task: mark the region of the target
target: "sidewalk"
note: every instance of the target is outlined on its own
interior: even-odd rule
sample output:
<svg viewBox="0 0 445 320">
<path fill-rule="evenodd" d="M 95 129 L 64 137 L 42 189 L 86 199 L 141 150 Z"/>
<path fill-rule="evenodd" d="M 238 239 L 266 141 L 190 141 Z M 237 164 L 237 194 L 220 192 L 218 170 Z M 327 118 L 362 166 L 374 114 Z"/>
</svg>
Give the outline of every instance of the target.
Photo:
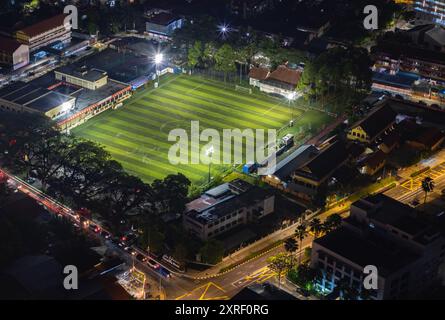
<svg viewBox="0 0 445 320">
<path fill-rule="evenodd" d="M 256 259 L 283 244 L 277 242 L 287 239 L 293 235 L 297 226 L 301 223 L 297 222 L 287 227 L 276 231 L 247 246 L 242 248 L 228 256 L 224 257 L 222 261 L 216 265 L 204 271 L 195 273 L 189 272 L 189 275 L 196 278 L 210 278 L 222 274 L 219 270 L 232 266 L 234 267 L 225 272 L 228 272 L 237 267 L 252 260 Z M 319 213 L 314 213 L 305 218 L 305 222 L 316 216 Z M 255 253 L 262 251 L 262 250 L 266 250 L 246 261 L 246 258 Z M 268 248 L 270 245 L 276 243 L 276 246 Z"/>
</svg>

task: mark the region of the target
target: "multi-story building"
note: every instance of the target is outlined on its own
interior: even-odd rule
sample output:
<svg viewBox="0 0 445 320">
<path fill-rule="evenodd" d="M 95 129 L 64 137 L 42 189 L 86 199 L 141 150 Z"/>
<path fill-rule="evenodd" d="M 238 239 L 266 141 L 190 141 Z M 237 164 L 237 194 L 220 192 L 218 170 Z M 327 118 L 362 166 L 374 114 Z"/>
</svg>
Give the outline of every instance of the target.
<svg viewBox="0 0 445 320">
<path fill-rule="evenodd" d="M 151 14 L 147 19 L 146 24 L 146 31 L 151 39 L 159 41 L 167 41 L 171 40 L 172 35 L 175 30 L 182 27 L 183 23 L 183 19 L 169 12 L 162 11 Z"/>
<path fill-rule="evenodd" d="M 230 10 L 233 15 L 239 16 L 245 19 L 256 16 L 263 13 L 268 10 L 274 7 L 275 0 L 231 0 L 229 6 L 230 4 Z"/>
<path fill-rule="evenodd" d="M 16 40 L 0 36 L 0 64 L 3 64 L 9 66 L 14 70 L 21 68 L 29 63 L 29 47 L 16 41 Z"/>
<path fill-rule="evenodd" d="M 311 266 L 321 271 L 322 276 L 317 285 L 318 289 L 326 293 L 334 292 L 340 281 L 345 282 L 361 296 L 365 296 L 363 283 L 366 275 L 363 271 L 366 266 L 373 266 L 377 268 L 377 289 L 367 292 L 371 299 L 381 300 L 391 299 L 412 298 L 425 290 L 437 280 L 439 267 L 443 263 L 445 256 L 445 238 L 434 226 L 412 208 L 382 194 L 378 194 L 358 201 L 352 204 L 349 217 L 343 221 L 342 227 L 314 241 L 312 247 Z"/>
<path fill-rule="evenodd" d="M 416 11 L 417 16 L 417 20 L 419 24 L 426 23 L 433 23 L 445 26 L 445 0 L 415 0 L 414 6 L 414 10 Z"/>
<path fill-rule="evenodd" d="M 15 37 L 19 42 L 28 46 L 31 52 L 55 42 L 59 41 L 63 42 L 67 42 L 71 41 L 71 23 L 63 13 L 19 30 L 15 32 Z"/>
<path fill-rule="evenodd" d="M 238 226 L 252 222 L 274 212 L 275 208 L 275 196 L 273 191 L 256 187 L 244 181 L 238 179 L 228 183 L 223 184 L 206 192 L 199 198 L 187 204 L 186 211 L 183 216 L 183 224 L 185 229 L 199 238 L 205 240 L 215 237 Z"/>
</svg>

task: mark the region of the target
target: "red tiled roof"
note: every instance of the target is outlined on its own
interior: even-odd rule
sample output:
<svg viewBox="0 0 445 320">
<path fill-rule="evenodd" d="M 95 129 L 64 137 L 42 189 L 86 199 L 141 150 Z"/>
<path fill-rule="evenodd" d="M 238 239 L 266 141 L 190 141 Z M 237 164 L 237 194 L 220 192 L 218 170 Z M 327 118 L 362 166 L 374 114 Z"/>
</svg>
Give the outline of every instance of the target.
<svg viewBox="0 0 445 320">
<path fill-rule="evenodd" d="M 300 79 L 301 75 L 301 71 L 291 69 L 283 65 L 279 65 L 277 69 L 270 74 L 268 78 L 287 83 L 292 85 L 295 86 L 297 85 Z"/>
<path fill-rule="evenodd" d="M 252 78 L 259 80 L 265 80 L 268 76 L 270 71 L 266 68 L 254 67 L 249 71 L 249 77 Z"/>
<path fill-rule="evenodd" d="M 0 36 L 0 50 L 1 52 L 5 52 L 9 54 L 13 54 L 22 44 L 17 41 L 16 40 Z"/>
<path fill-rule="evenodd" d="M 24 28 L 20 30 L 19 31 L 24 33 L 30 37 L 33 37 L 43 33 L 47 31 L 58 27 L 63 25 L 64 24 L 65 14 L 61 14 L 42 21 L 32 25 Z"/>
</svg>

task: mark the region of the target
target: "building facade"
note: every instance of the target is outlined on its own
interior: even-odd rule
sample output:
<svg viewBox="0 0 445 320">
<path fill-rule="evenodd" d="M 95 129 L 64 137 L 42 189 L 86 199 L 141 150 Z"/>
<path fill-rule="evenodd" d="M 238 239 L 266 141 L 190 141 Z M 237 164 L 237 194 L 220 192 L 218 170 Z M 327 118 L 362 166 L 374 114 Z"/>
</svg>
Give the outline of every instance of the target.
<svg viewBox="0 0 445 320">
<path fill-rule="evenodd" d="M 440 25 L 445 26 L 445 0 L 415 0 L 414 7 L 415 12 L 416 10 L 417 19 L 419 24 L 426 23 L 434 23 Z"/>
<path fill-rule="evenodd" d="M 0 36 L 0 64 L 3 64 L 9 66 L 14 70 L 18 69 L 29 64 L 29 47 L 16 41 L 16 40 Z"/>
<path fill-rule="evenodd" d="M 256 187 L 244 181 L 238 179 L 228 183 L 226 183 L 208 191 L 199 198 L 187 204 L 187 209 L 183 216 L 183 227 L 190 233 L 203 240 L 211 239 L 224 233 L 238 226 L 252 222 L 274 212 L 275 208 L 275 194 L 271 191 Z"/>
<path fill-rule="evenodd" d="M 410 207 L 384 195 L 380 194 L 357 201 L 351 205 L 350 216 L 343 221 L 343 226 L 335 231 L 315 240 L 312 247 L 311 266 L 321 271 L 322 276 L 317 285 L 319 290 L 327 294 L 334 292 L 340 281 L 355 289 L 357 295 L 377 300 L 412 298 L 426 290 L 438 279 L 439 266 L 444 262 L 445 254 L 445 239 L 442 233 L 433 224 L 417 213 Z M 366 266 L 373 266 L 377 268 L 378 280 L 377 289 L 365 292 L 363 284 L 366 275 L 363 271 Z"/>
<path fill-rule="evenodd" d="M 31 52 L 48 45 L 57 41 L 66 42 L 71 41 L 71 24 L 65 15 L 61 14 L 24 28 L 15 32 L 15 37 L 17 41 L 28 46 Z"/>
</svg>

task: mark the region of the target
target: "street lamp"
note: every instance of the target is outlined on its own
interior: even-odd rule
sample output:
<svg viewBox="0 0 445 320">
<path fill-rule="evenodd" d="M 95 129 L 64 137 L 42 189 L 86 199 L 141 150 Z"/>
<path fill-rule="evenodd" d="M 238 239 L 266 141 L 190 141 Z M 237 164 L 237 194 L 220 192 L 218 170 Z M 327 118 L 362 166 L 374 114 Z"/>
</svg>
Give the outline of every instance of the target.
<svg viewBox="0 0 445 320">
<path fill-rule="evenodd" d="M 161 53 L 157 53 L 154 58 L 154 60 L 156 67 L 157 83 L 157 88 L 159 85 L 159 66 L 163 61 L 163 54 Z"/>
<path fill-rule="evenodd" d="M 213 145 L 206 150 L 206 154 L 209 158 L 209 162 L 208 179 L 208 183 L 210 183 L 211 177 L 211 168 L 212 156 L 214 152 L 214 148 Z"/>
<path fill-rule="evenodd" d="M 287 95 L 287 97 L 288 101 L 290 110 L 291 112 L 291 119 L 290 123 L 292 127 L 293 124 L 293 109 L 291 105 L 291 102 L 295 100 L 296 94 L 295 92 L 292 92 Z"/>
</svg>

